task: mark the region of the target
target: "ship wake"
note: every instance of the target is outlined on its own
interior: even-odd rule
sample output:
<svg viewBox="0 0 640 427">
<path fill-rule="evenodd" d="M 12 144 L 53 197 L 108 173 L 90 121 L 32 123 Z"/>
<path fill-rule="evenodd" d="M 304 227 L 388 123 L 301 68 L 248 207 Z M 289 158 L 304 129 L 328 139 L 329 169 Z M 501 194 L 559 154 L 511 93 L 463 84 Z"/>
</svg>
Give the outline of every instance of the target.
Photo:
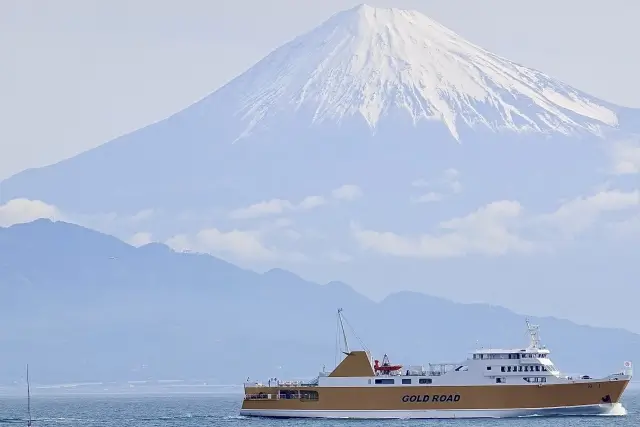
<svg viewBox="0 0 640 427">
<path fill-rule="evenodd" d="M 570 408 L 564 409 L 559 412 L 555 410 L 552 411 L 548 410 L 542 410 L 538 412 L 518 415 L 517 418 L 544 417 L 582 417 L 605 416 L 626 416 L 628 413 L 627 409 L 620 403 L 614 403 L 608 408 Z M 496 417 L 500 419 L 504 417 Z"/>
<path fill-rule="evenodd" d="M 614 403 L 610 411 L 602 414 L 600 415 L 604 416 L 626 416 L 628 413 L 627 409 L 620 403 Z"/>
</svg>

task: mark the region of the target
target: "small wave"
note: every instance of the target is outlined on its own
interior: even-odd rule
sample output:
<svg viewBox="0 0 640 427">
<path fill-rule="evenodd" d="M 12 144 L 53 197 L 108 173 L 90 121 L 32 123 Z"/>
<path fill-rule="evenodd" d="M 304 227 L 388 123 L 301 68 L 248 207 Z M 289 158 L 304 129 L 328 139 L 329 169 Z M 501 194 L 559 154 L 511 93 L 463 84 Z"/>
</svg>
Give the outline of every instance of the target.
<svg viewBox="0 0 640 427">
<path fill-rule="evenodd" d="M 197 420 L 209 420 L 214 419 L 227 421 L 238 420 L 243 420 L 250 419 L 249 417 L 238 415 L 230 415 L 226 416 L 214 415 L 195 415 L 191 413 L 181 415 L 158 416 L 152 417 L 137 417 L 130 419 L 121 421 L 136 422 L 173 421 L 179 421 L 188 419 Z"/>
<path fill-rule="evenodd" d="M 32 421 L 36 425 L 40 422 L 61 424 L 68 423 L 89 422 L 93 422 L 97 420 L 87 419 L 63 417 L 50 418 L 45 417 L 41 418 L 33 418 Z M 26 424 L 27 420 L 26 418 L 0 418 L 0 424 Z"/>
<path fill-rule="evenodd" d="M 231 415 L 229 416 L 225 416 L 221 419 L 230 420 L 239 420 L 248 419 L 250 418 L 245 416 L 239 415 Z"/>
<path fill-rule="evenodd" d="M 203 419 L 218 418 L 211 415 L 194 415 L 190 413 L 186 413 L 188 414 L 180 415 L 157 416 L 155 417 L 136 417 L 127 421 L 175 421 L 187 419 Z"/>
</svg>

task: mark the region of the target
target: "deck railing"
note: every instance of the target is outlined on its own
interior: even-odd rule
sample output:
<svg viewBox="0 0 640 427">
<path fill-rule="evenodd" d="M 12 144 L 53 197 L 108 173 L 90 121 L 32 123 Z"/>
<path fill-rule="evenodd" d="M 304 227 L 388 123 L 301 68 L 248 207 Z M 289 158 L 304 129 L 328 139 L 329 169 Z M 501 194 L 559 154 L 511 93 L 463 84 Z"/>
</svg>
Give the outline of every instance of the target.
<svg viewBox="0 0 640 427">
<path fill-rule="evenodd" d="M 272 381 L 265 383 L 255 382 L 257 383 L 245 383 L 245 386 L 252 387 L 264 388 L 275 387 L 314 387 L 318 386 L 318 377 L 313 380 L 309 381 Z"/>
</svg>

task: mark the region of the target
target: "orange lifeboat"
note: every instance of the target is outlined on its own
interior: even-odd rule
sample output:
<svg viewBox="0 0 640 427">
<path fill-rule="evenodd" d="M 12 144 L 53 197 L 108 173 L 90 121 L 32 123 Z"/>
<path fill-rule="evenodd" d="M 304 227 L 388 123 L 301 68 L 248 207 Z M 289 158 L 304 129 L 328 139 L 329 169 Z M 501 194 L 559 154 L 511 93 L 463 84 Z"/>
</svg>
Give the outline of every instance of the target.
<svg viewBox="0 0 640 427">
<path fill-rule="evenodd" d="M 374 363 L 374 370 L 378 372 L 382 372 L 387 373 L 400 370 L 402 367 L 402 365 L 391 365 L 388 357 L 385 353 L 383 360 L 382 365 L 379 364 L 379 360 L 375 360 Z"/>
</svg>

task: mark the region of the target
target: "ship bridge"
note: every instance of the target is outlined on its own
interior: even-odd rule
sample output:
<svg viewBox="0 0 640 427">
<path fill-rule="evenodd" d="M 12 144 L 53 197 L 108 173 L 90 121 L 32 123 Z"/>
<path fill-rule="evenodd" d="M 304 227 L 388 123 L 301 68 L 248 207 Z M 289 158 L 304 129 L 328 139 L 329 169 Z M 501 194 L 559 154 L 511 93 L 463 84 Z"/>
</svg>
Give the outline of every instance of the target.
<svg viewBox="0 0 640 427">
<path fill-rule="evenodd" d="M 541 344 L 538 325 L 532 325 L 527 319 L 527 330 L 530 339 L 528 347 L 524 348 L 498 349 L 494 349 L 490 348 L 486 349 L 478 349 L 473 352 L 472 360 L 499 359 L 548 359 L 551 351 Z"/>
</svg>

